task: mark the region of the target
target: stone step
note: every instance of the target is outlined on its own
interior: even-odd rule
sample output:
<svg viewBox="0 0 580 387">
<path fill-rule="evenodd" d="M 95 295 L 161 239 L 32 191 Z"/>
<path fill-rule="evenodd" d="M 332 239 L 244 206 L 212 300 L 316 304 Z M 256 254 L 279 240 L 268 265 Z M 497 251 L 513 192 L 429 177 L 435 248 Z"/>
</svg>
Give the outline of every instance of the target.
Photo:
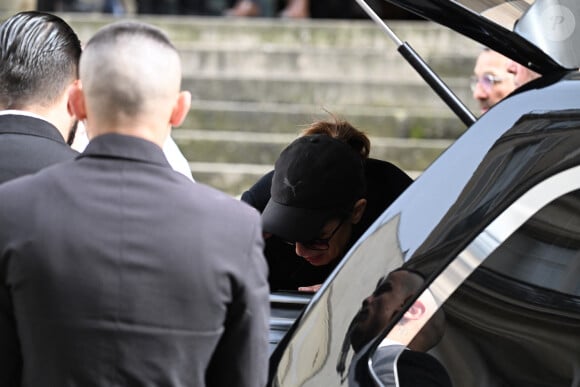
<svg viewBox="0 0 580 387">
<path fill-rule="evenodd" d="M 295 139 L 297 135 L 285 134 L 274 134 L 255 132 L 210 131 L 181 129 L 173 131 L 173 137 L 187 159 L 191 162 L 203 162 L 237 164 L 248 164 L 272 166 L 282 150 Z M 370 136 L 371 144 L 371 157 L 390 161 L 402 168 L 408 170 L 423 170 L 451 144 L 451 140 L 442 140 L 408 139 L 377 137 Z"/>
<path fill-rule="evenodd" d="M 218 163 L 196 162 L 190 162 L 190 167 L 192 171 L 192 175 L 197 182 L 205 184 L 227 193 L 235 197 L 238 197 L 258 180 L 262 176 L 273 168 L 270 166 L 264 165 L 240 164 Z"/>
<path fill-rule="evenodd" d="M 183 76 L 186 78 L 190 76 L 209 75 L 262 76 L 268 78 L 276 76 L 288 76 L 323 79 L 340 77 L 356 80 L 398 80 L 405 79 L 409 81 L 422 82 L 420 77 L 412 67 L 394 50 L 382 50 L 360 48 L 356 50 L 332 48 L 308 48 L 278 47 L 270 49 L 259 47 L 245 48 L 241 47 L 205 46 L 199 47 L 180 48 L 183 65 Z M 440 53 L 436 55 L 423 57 L 427 64 L 442 77 L 455 77 L 466 78 L 472 73 L 475 56 Z"/>
<path fill-rule="evenodd" d="M 272 170 L 272 166 L 263 165 L 218 163 L 196 162 L 190 162 L 190 167 L 192 171 L 192 175 L 196 182 L 205 184 L 227 193 L 235 197 L 240 197 L 243 192 L 247 190 L 261 177 L 269 171 Z"/>
<path fill-rule="evenodd" d="M 448 108 L 434 109 L 399 107 L 342 106 L 329 103 L 323 106 L 288 104 L 218 101 L 193 101 L 191 110 L 181 128 L 189 129 L 298 134 L 301 129 L 316 120 L 326 120 L 330 117 L 327 112 L 347 121 L 370 136 L 424 139 L 455 139 L 465 130 L 465 126 Z"/>
<path fill-rule="evenodd" d="M 235 197 L 239 197 L 243 192 L 247 190 L 261 177 L 273 169 L 273 167 L 266 165 L 218 163 L 194 162 L 190 162 L 190 167 L 194 178 L 198 183 L 202 183 L 218 189 L 227 193 Z M 411 178 L 415 179 L 420 175 L 422 171 L 407 170 L 405 171 Z"/>
<path fill-rule="evenodd" d="M 166 31 L 179 50 L 183 60 L 184 88 L 191 91 L 193 96 L 192 108 L 181 128 L 174 129 L 173 136 L 188 159 L 196 180 L 237 196 L 270 170 L 280 151 L 298 135 L 303 128 L 315 120 L 331 118 L 328 112 L 348 121 L 368 134 L 372 142 L 372 156 L 394 162 L 415 177 L 455 139 L 465 130 L 465 126 L 424 82 L 396 50 L 395 44 L 371 20 L 331 20 L 233 19 L 214 17 L 137 15 L 132 17 L 158 26 Z M 470 108 L 475 111 L 467 81 L 480 48 L 478 44 L 450 30 L 427 21 L 388 21 L 389 25 L 401 40 L 408 42 Z M 63 15 L 85 43 L 101 26 L 119 19 L 110 15 L 73 13 Z"/>
<path fill-rule="evenodd" d="M 319 19 L 297 20 L 258 18 L 232 18 L 185 16 L 163 16 L 135 15 L 130 18 L 141 20 L 156 25 L 166 31 L 169 37 L 178 45 L 184 42 L 190 43 L 201 42 L 215 46 L 226 44 L 234 45 L 238 47 L 265 47 L 269 46 L 335 48 L 343 47 L 352 49 L 371 48 L 378 50 L 388 49 L 393 50 L 395 45 L 376 24 L 369 20 L 323 20 Z M 442 52 L 451 52 L 456 51 L 457 55 L 467 55 L 476 54 L 479 48 L 474 42 L 446 28 L 427 21 L 387 21 L 388 25 L 399 37 L 402 41 L 407 41 L 417 50 L 427 55 Z M 83 41 L 87 40 L 98 28 L 120 18 L 109 15 L 99 14 L 68 13 L 60 15 L 70 23 Z M 461 51 L 456 48 L 465 46 Z"/>
<path fill-rule="evenodd" d="M 323 106 L 329 102 L 338 105 L 349 105 L 404 107 L 412 106 L 430 109 L 447 109 L 447 105 L 424 83 L 409 82 L 405 80 L 381 81 L 356 81 L 349 78 L 323 79 L 296 79 L 292 77 L 276 77 L 272 78 L 228 76 L 222 75 L 212 75 L 208 76 L 189 77 L 183 81 L 182 88 L 191 92 L 193 100 L 204 101 L 215 101 L 260 102 L 266 99 L 270 103 L 295 104 L 311 104 L 317 106 Z M 476 106 L 471 96 L 468 77 L 457 79 L 451 79 L 447 84 L 451 89 L 461 100 L 466 101 L 468 108 L 475 112 Z"/>
<path fill-rule="evenodd" d="M 159 26 L 168 32 L 182 53 L 185 76 L 202 74 L 269 75 L 281 74 L 310 77 L 314 76 L 325 77 L 347 76 L 356 79 L 400 79 L 404 77 L 421 80 L 396 51 L 395 44 L 371 20 L 297 20 L 261 19 L 233 19 L 209 17 L 151 16 L 138 15 L 133 17 Z M 425 21 L 391 21 L 392 28 L 411 44 L 420 55 L 442 76 L 465 76 L 471 73 L 475 56 L 480 49 L 478 44 L 436 24 Z M 82 40 L 87 40 L 100 26 L 117 19 L 108 15 L 71 13 L 63 15 L 78 32 Z"/>
</svg>

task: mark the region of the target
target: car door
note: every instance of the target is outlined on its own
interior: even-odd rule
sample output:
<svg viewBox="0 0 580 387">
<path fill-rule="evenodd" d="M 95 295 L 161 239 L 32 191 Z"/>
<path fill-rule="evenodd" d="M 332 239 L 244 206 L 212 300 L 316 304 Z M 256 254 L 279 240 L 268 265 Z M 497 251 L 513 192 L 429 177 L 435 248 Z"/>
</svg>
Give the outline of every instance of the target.
<svg viewBox="0 0 580 387">
<path fill-rule="evenodd" d="M 346 339 L 348 330 L 364 299 L 373 292 L 378 280 L 393 270 L 404 265 L 424 273 L 427 286 L 456 261 L 461 254 L 490 225 L 531 189 L 559 174 L 580 164 L 580 110 L 575 107 L 575 101 L 580 100 L 580 86 L 576 73 L 560 79 L 540 80 L 496 107 L 493 115 L 488 113 L 478 121 L 423 174 L 375 223 L 354 246 L 313 299 L 284 342 L 272 355 L 272 384 L 284 386 L 327 386 L 352 384 L 345 373 L 357 362 L 368 363 L 382 337 L 377 337 L 361 356 L 354 356 Z M 386 334 L 403 315 L 404 311 L 385 328 Z M 522 263 L 524 269 L 533 265 Z"/>
<path fill-rule="evenodd" d="M 404 377 L 398 378 L 395 369 L 404 367 L 404 363 L 377 358 L 376 354 L 391 343 L 401 329 L 414 329 L 397 352 L 398 356 L 421 331 L 429 328 L 430 317 L 442 310 L 445 316 L 445 328 L 438 345 L 429 352 L 442 363 L 454 386 L 576 386 L 580 384 L 580 245 L 580 165 L 558 173 L 536 184 L 493 220 L 434 280 L 416 299 L 434 309 L 425 311 L 423 324 L 410 327 L 404 316 L 400 317 L 383 340 L 364 357 L 367 374 L 362 373 L 353 385 L 367 385 L 369 380 L 384 386 L 405 385 Z M 413 372 L 418 374 L 425 364 L 414 364 Z M 432 373 L 425 377 L 432 386 L 431 378 L 436 371 L 426 369 Z M 421 266 L 409 261 L 408 266 L 417 268 Z"/>
</svg>

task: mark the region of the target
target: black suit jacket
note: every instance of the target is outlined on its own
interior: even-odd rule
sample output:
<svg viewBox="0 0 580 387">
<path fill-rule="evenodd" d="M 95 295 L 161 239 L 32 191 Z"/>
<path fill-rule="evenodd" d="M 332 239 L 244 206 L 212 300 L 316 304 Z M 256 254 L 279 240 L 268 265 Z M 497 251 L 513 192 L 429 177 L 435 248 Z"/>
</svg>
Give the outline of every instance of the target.
<svg viewBox="0 0 580 387">
<path fill-rule="evenodd" d="M 16 179 L 0 186 L 0 386 L 58 387 L 75 386 L 264 386 L 267 375 L 269 306 L 266 263 L 264 259 L 259 215 L 253 208 L 209 187 L 194 183 L 171 169 L 160 148 L 153 143 L 134 137 L 109 134 L 96 137 L 77 159 L 46 168 L 37 174 Z"/>
<path fill-rule="evenodd" d="M 0 114 L 0 183 L 4 182 L 23 175 L 34 173 L 45 167 L 56 163 L 74 158 L 78 153 L 67 144 L 56 127 L 44 120 L 29 116 L 16 114 Z"/>
</svg>

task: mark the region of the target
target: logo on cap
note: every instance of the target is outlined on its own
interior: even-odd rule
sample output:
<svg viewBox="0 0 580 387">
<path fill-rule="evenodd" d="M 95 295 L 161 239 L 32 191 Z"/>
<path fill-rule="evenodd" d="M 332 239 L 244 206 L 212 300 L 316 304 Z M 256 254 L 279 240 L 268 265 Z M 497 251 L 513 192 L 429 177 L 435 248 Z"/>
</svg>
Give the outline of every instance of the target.
<svg viewBox="0 0 580 387">
<path fill-rule="evenodd" d="M 288 179 L 288 177 L 284 177 L 283 183 L 286 187 L 290 188 L 294 197 L 296 197 L 296 188 L 300 183 L 301 185 L 302 181 L 298 181 L 294 186 Z"/>
</svg>

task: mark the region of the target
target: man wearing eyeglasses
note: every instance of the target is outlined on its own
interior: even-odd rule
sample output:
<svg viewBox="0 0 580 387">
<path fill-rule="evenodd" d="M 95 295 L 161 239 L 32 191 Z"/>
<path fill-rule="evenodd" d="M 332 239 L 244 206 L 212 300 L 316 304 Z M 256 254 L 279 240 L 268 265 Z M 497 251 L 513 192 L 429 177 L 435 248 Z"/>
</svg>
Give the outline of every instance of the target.
<svg viewBox="0 0 580 387">
<path fill-rule="evenodd" d="M 481 114 L 487 112 L 490 108 L 509 94 L 516 88 L 513 75 L 508 72 L 508 66 L 510 59 L 485 47 L 477 59 L 474 70 L 474 74 L 471 78 L 471 89 L 473 93 L 473 98 L 479 103 Z"/>
</svg>

